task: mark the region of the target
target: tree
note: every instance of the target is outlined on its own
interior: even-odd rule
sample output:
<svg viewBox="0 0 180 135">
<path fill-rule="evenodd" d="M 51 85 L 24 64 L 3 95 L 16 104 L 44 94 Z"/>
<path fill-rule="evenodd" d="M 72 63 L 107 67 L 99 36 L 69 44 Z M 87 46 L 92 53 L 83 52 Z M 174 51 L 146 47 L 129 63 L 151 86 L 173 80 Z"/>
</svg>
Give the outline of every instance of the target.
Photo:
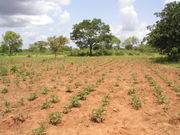
<svg viewBox="0 0 180 135">
<path fill-rule="evenodd" d="M 38 41 L 36 42 L 35 42 L 29 45 L 29 50 L 32 52 L 41 52 L 41 53 L 46 51 L 47 48 L 46 48 L 48 44 L 47 42 L 43 41 Z"/>
<path fill-rule="evenodd" d="M 54 36 L 52 37 L 48 37 L 47 41 L 48 39 L 48 45 L 49 45 L 51 50 L 52 50 L 55 55 L 55 58 L 57 56 L 57 52 L 61 49 L 63 48 L 63 46 L 69 42 L 68 38 L 67 38 L 63 36 L 57 36 L 59 37 Z"/>
<path fill-rule="evenodd" d="M 103 41 L 104 42 L 108 43 L 110 38 L 109 39 L 110 29 L 109 25 L 107 25 L 99 19 L 94 19 L 92 20 L 84 20 L 78 24 L 75 24 L 73 27 L 73 31 L 71 33 L 71 40 L 73 40 L 77 45 L 80 49 L 89 48 L 90 55 L 92 56 L 92 50 L 95 50 L 93 49 L 98 48 L 99 45 L 103 45 Z M 110 44 L 105 44 L 108 45 Z M 107 40 L 104 40 L 105 39 Z"/>
<path fill-rule="evenodd" d="M 158 17 L 160 18 L 154 25 L 150 26 L 148 26 L 148 28 L 151 32 L 146 36 L 147 43 L 159 49 L 160 52 L 169 56 L 169 58 L 174 58 L 172 59 L 178 60 L 180 57 L 180 2 L 175 2 L 177 1 L 166 4 L 164 9 L 161 12 L 155 13 L 156 17 Z"/>
<path fill-rule="evenodd" d="M 127 50 L 132 50 L 134 45 L 137 45 L 139 43 L 139 39 L 136 37 L 133 36 L 128 38 L 122 43 L 123 45 L 123 47 L 124 45 Z"/>
<path fill-rule="evenodd" d="M 7 31 L 3 36 L 2 34 L 3 41 L 1 43 L 2 48 L 5 49 L 2 51 L 8 51 L 10 56 L 11 55 L 14 53 L 18 52 L 18 51 L 22 46 L 23 43 L 22 42 L 21 36 L 18 34 L 12 31 Z"/>
</svg>

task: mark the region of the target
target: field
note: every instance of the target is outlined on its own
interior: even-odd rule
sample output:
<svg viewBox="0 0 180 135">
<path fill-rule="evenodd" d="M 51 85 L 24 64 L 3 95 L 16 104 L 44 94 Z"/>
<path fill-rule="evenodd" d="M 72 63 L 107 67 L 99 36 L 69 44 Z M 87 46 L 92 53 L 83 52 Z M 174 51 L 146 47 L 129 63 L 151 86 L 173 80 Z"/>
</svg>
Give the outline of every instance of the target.
<svg viewBox="0 0 180 135">
<path fill-rule="evenodd" d="M 88 135 L 173 135 L 180 135 L 180 69 L 173 67 L 155 63 L 148 57 L 130 57 L 126 56 L 122 57 L 108 56 L 110 57 L 64 57 L 55 59 L 51 58 L 0 58 L 0 119 L 0 135 Z"/>
</svg>

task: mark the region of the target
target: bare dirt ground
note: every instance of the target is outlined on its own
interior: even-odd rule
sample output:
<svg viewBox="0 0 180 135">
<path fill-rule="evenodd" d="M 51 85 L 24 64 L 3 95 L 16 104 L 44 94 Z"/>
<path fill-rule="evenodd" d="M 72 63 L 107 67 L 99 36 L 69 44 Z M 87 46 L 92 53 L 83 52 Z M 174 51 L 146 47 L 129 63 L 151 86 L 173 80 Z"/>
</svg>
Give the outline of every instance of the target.
<svg viewBox="0 0 180 135">
<path fill-rule="evenodd" d="M 83 57 L 71 58 L 66 58 L 57 59 L 43 58 L 16 58 L 16 60 L 4 63 L 10 68 L 14 65 L 18 66 L 18 71 L 14 73 L 10 72 L 5 76 L 0 76 L 0 91 L 4 88 L 8 89 L 7 93 L 0 92 L 0 135 L 32 135 L 32 129 L 39 127 L 37 123 L 42 121 L 46 123 L 45 133 L 48 135 L 180 135 L 180 96 L 179 92 L 180 80 L 180 69 L 163 65 L 152 63 L 149 58 L 139 57 Z M 71 108 L 70 112 L 62 115 L 62 122 L 56 125 L 49 124 L 48 113 L 56 111 L 63 111 L 64 105 L 68 103 L 70 98 L 75 95 L 86 86 L 90 84 L 95 84 L 94 90 L 87 95 L 86 100 L 80 100 L 80 107 Z M 105 116 L 102 122 L 98 123 L 91 121 L 90 117 L 92 112 L 92 109 L 101 107 L 102 99 L 106 93 L 109 93 L 110 97 L 108 105 L 105 108 Z M 142 103 L 141 108 L 137 109 L 132 106 L 131 95 L 127 94 L 130 88 L 136 89 L 135 93 L 140 99 Z M 152 82 L 147 78 L 147 74 L 151 76 L 158 86 L 163 90 L 163 94 L 166 98 L 166 102 L 160 103 L 157 97 L 156 89 Z M 56 103 L 51 103 L 49 107 L 45 109 L 41 109 L 40 105 L 53 94 L 58 95 L 60 100 Z M 36 91 L 37 97 L 34 101 L 28 101 L 29 94 Z M 48 88 L 47 94 L 40 94 L 43 88 Z M 74 91 L 72 93 L 66 92 L 68 86 Z M 9 102 L 8 107 L 4 104 Z M 3 111 L 8 108 L 7 112 Z"/>
</svg>

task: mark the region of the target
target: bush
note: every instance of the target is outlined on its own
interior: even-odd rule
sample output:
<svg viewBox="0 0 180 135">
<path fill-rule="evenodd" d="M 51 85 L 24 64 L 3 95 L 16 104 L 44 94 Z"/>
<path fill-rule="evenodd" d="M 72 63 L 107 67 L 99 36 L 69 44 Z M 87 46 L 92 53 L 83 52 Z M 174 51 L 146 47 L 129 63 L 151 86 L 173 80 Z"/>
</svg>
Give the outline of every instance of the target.
<svg viewBox="0 0 180 135">
<path fill-rule="evenodd" d="M 49 107 L 49 105 L 50 105 L 48 100 L 44 100 L 46 101 L 40 105 L 41 109 L 45 109 Z"/>
<path fill-rule="evenodd" d="M 46 135 L 45 130 L 46 132 L 46 127 L 44 122 L 39 122 L 38 125 L 39 123 L 39 127 L 37 128 L 32 129 L 32 134 L 35 135 Z"/>
<path fill-rule="evenodd" d="M 57 103 L 59 100 L 59 96 L 57 95 L 51 95 L 50 98 L 50 102 L 55 103 Z"/>
</svg>

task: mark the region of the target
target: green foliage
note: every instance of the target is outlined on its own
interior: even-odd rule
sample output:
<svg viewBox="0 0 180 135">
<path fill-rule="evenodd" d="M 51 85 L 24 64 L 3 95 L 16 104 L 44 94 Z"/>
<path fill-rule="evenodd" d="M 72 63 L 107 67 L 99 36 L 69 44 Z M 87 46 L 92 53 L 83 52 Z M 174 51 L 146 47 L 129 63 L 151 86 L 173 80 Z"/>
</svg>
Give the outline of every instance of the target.
<svg viewBox="0 0 180 135">
<path fill-rule="evenodd" d="M 179 23 L 180 17 L 180 3 L 179 1 L 175 1 L 165 5 L 165 8 L 160 12 L 159 13 L 155 13 L 156 16 L 160 18 L 153 26 L 150 26 L 147 28 L 151 31 L 146 38 L 149 44 L 159 49 L 161 53 L 166 54 L 172 59 L 170 60 L 174 60 L 178 61 L 180 58 L 180 45 L 179 47 L 180 41 L 180 27 Z"/>
<path fill-rule="evenodd" d="M 139 39 L 133 36 L 128 38 L 121 44 L 128 50 L 132 50 L 134 45 L 137 45 L 139 43 Z"/>
<path fill-rule="evenodd" d="M 69 41 L 66 37 L 62 36 L 57 36 L 59 37 L 54 36 L 52 37 L 48 37 L 47 41 L 48 39 L 48 45 L 49 45 L 51 50 L 52 50 L 55 55 L 55 58 L 57 56 L 57 52 L 61 50 L 59 49 L 62 49 L 64 45 L 68 43 Z"/>
<path fill-rule="evenodd" d="M 109 103 L 110 94 L 108 93 L 106 93 L 102 100 L 102 106 L 107 106 Z"/>
<path fill-rule="evenodd" d="M 10 56 L 11 55 L 14 53 L 18 52 L 22 45 L 22 40 L 20 35 L 12 31 L 6 31 L 8 32 L 4 32 L 6 33 L 2 36 L 3 40 L 1 43 L 1 44 L 5 50 L 6 49 L 8 49 L 3 51 L 8 51 Z"/>
<path fill-rule="evenodd" d="M 74 96 L 70 98 L 70 103 L 71 107 L 79 107 L 80 105 L 80 97 L 78 96 Z"/>
<path fill-rule="evenodd" d="M 39 123 L 39 127 L 37 128 L 32 129 L 32 135 L 46 135 L 46 133 L 45 132 L 47 127 L 45 126 L 45 122 L 39 122 L 38 125 Z"/>
<path fill-rule="evenodd" d="M 19 67 L 17 65 L 13 65 L 10 69 L 11 74 L 12 73 L 15 73 L 19 71 Z"/>
<path fill-rule="evenodd" d="M 8 74 L 9 68 L 8 70 L 7 66 L 4 66 L 0 65 L 0 75 L 5 76 Z"/>
<path fill-rule="evenodd" d="M 62 117 L 62 113 L 57 111 L 55 112 L 53 112 L 49 114 L 49 123 L 53 125 L 57 125 L 57 124 L 61 123 L 62 119 L 61 121 Z"/>
<path fill-rule="evenodd" d="M 67 86 L 66 88 L 66 92 L 70 93 L 74 91 L 73 90 L 71 86 Z"/>
<path fill-rule="evenodd" d="M 110 34 L 110 29 L 109 25 L 107 25 L 99 19 L 94 19 L 92 20 L 84 20 L 78 24 L 76 24 L 73 26 L 73 30 L 71 33 L 71 40 L 73 40 L 77 45 L 80 49 L 87 48 L 89 48 L 89 53 L 91 56 L 93 55 L 92 50 L 100 48 L 112 48 L 112 44 L 115 42 L 116 43 L 121 42 L 114 39 L 116 38 L 114 36 Z"/>
<path fill-rule="evenodd" d="M 130 95 L 135 94 L 136 89 L 134 88 L 129 88 L 128 91 L 129 96 Z"/>
<path fill-rule="evenodd" d="M 57 95 L 51 95 L 50 98 L 50 102 L 53 103 L 57 103 L 59 100 L 59 96 Z"/>
<path fill-rule="evenodd" d="M 132 106 L 136 109 L 138 109 L 142 107 L 142 103 L 140 99 L 136 94 L 132 94 L 131 97 L 132 103 L 131 101 Z"/>
<path fill-rule="evenodd" d="M 41 109 L 45 109 L 49 107 L 50 105 L 49 101 L 47 99 L 40 105 Z"/>
<path fill-rule="evenodd" d="M 48 91 L 48 87 L 43 87 L 41 91 L 41 94 L 45 95 L 45 93 L 46 95 Z"/>
<path fill-rule="evenodd" d="M 103 108 L 99 108 L 97 109 L 93 109 L 91 114 L 90 117 L 93 122 L 97 122 L 98 123 L 103 122 L 104 118 L 104 117 L 106 114 L 105 113 L 105 109 Z"/>
<path fill-rule="evenodd" d="M 8 92 L 8 89 L 6 88 L 2 88 L 1 93 L 5 93 L 4 94 Z"/>
<path fill-rule="evenodd" d="M 29 101 L 32 101 L 36 99 L 37 97 L 37 93 L 35 91 L 34 93 L 30 93 L 29 97 L 28 98 Z"/>
</svg>

